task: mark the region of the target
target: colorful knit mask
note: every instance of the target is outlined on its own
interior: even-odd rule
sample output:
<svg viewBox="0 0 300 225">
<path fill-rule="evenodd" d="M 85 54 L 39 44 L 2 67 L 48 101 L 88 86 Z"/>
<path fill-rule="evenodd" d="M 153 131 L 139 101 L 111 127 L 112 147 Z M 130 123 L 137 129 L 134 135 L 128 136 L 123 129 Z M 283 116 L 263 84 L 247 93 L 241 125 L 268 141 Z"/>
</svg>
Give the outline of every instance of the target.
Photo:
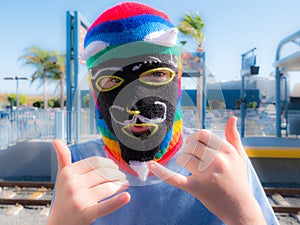
<svg viewBox="0 0 300 225">
<path fill-rule="evenodd" d="M 176 44 L 177 30 L 171 23 L 167 15 L 146 5 L 126 1 L 113 7 L 101 14 L 88 30 L 85 40 L 85 51 L 82 57 L 86 60 L 89 71 L 89 79 L 97 108 L 98 114 L 98 127 L 101 133 L 108 155 L 119 161 L 129 164 L 133 161 L 143 162 L 153 159 L 162 163 L 166 161 L 179 150 L 182 143 L 181 133 L 182 125 L 180 103 L 180 84 L 181 72 L 178 68 L 180 51 Z"/>
</svg>

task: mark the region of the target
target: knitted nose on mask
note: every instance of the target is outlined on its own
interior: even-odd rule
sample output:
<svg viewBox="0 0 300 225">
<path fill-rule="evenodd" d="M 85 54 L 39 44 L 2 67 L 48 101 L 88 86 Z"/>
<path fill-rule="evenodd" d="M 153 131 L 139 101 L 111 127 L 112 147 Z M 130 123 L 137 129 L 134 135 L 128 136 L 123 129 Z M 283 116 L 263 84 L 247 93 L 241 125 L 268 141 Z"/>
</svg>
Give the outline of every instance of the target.
<svg viewBox="0 0 300 225">
<path fill-rule="evenodd" d="M 140 162 L 155 160 L 163 163 L 175 154 L 181 146 L 182 142 L 181 133 L 182 123 L 180 105 L 180 84 L 181 72 L 178 68 L 180 51 L 176 44 L 177 30 L 172 24 L 166 14 L 143 4 L 127 2 L 117 5 L 109 9 L 100 15 L 88 30 L 85 40 L 85 51 L 82 58 L 86 60 L 89 71 L 89 79 L 98 115 L 97 126 L 101 132 L 107 154 L 120 162 L 129 163 L 134 160 Z"/>
</svg>

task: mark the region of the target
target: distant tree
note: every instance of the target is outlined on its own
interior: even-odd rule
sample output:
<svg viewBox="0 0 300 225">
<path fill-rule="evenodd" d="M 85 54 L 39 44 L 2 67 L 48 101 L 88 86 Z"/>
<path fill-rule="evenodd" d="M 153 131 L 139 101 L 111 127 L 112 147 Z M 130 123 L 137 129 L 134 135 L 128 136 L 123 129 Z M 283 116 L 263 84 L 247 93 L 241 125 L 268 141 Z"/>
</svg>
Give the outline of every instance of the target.
<svg viewBox="0 0 300 225">
<path fill-rule="evenodd" d="M 18 105 L 17 104 L 17 95 L 15 94 L 9 94 L 7 98 L 8 103 L 9 102 L 13 102 L 14 106 Z M 19 101 L 20 105 L 22 105 L 26 103 L 27 101 L 27 96 L 22 94 L 19 94 Z"/>
<path fill-rule="evenodd" d="M 247 104 L 247 108 L 257 108 L 257 102 L 253 101 L 254 102 L 250 102 Z"/>
<path fill-rule="evenodd" d="M 90 95 L 91 94 L 86 94 L 83 98 L 83 100 L 84 108 L 88 108 L 89 107 Z"/>
<path fill-rule="evenodd" d="M 29 65 L 34 66 L 35 70 L 31 77 L 32 77 L 32 82 L 34 82 L 39 81 L 42 86 L 43 84 L 44 91 L 43 89 L 44 95 L 44 102 L 48 102 L 47 97 L 47 79 L 54 79 L 54 77 L 56 77 L 60 70 L 60 58 L 61 56 L 55 51 L 50 52 L 41 48 L 42 47 L 33 47 L 26 49 L 24 55 L 23 55 L 19 58 L 24 61 L 24 65 Z M 49 104 L 44 104 L 44 109 L 46 110 L 48 105 Z"/>
<path fill-rule="evenodd" d="M 53 99 L 49 99 L 48 102 L 48 107 L 53 108 L 55 104 L 54 100 Z"/>
<path fill-rule="evenodd" d="M 61 107 L 61 104 L 60 99 L 54 98 L 53 100 L 52 98 L 54 105 L 53 103 L 53 108 L 57 108 Z"/>
<path fill-rule="evenodd" d="M 189 36 L 197 42 L 198 44 L 197 52 L 199 53 L 203 53 L 203 50 L 202 45 L 204 36 L 203 31 L 204 23 L 200 16 L 198 12 L 195 12 L 192 16 L 188 11 L 180 22 L 178 28 L 177 26 L 178 30 L 184 34 Z M 203 82 L 203 76 L 199 76 L 198 86 L 197 103 L 199 110 L 199 118 L 201 122 L 203 117 L 202 112 L 203 101 L 202 103 L 203 96 L 202 90 Z M 200 66 L 198 67 L 201 68 L 198 72 L 201 74 L 203 73 L 202 68 L 202 57 L 199 61 Z M 182 44 L 184 45 L 185 43 L 183 40 Z"/>
<path fill-rule="evenodd" d="M 31 104 L 35 107 L 39 108 L 43 108 L 43 101 L 41 100 L 39 100 L 34 102 Z"/>
<path fill-rule="evenodd" d="M 53 52 L 56 58 L 56 67 L 48 78 L 50 81 L 59 82 L 57 87 L 60 89 L 60 102 L 59 104 L 61 109 L 65 108 L 64 107 L 65 95 L 65 55 L 60 54 L 54 51 L 55 52 Z"/>
<path fill-rule="evenodd" d="M 202 30 L 204 26 L 204 23 L 200 16 L 198 12 L 195 12 L 194 15 L 189 14 L 191 13 L 186 13 L 182 20 L 180 22 L 178 28 L 179 31 L 186 35 L 190 36 L 191 38 L 196 40 L 198 44 L 198 48 L 197 51 L 199 52 L 203 52 L 202 45 L 204 35 Z M 187 42 L 183 41 L 184 44 Z"/>
<path fill-rule="evenodd" d="M 59 101 L 58 101 L 55 99 L 49 99 L 48 102 L 47 107 L 53 108 L 55 107 L 59 107 Z M 44 108 L 44 101 L 42 100 L 38 100 L 34 102 L 31 104 L 35 107 L 40 108 Z"/>
</svg>

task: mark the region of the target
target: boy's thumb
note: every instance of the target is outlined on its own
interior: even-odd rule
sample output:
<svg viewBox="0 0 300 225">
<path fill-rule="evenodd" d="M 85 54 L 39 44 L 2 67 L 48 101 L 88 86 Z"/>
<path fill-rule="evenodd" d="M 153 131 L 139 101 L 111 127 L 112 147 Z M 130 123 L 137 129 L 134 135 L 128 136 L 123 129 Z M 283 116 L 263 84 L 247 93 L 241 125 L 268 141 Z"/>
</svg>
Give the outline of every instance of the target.
<svg viewBox="0 0 300 225">
<path fill-rule="evenodd" d="M 58 170 L 60 170 L 64 168 L 66 166 L 70 165 L 72 163 L 71 160 L 71 153 L 68 147 L 63 141 L 59 140 L 54 140 L 52 143 L 56 152 L 57 156 L 58 166 Z"/>
<path fill-rule="evenodd" d="M 240 137 L 239 133 L 236 126 L 237 122 L 237 118 L 233 116 L 229 118 L 226 124 L 225 133 L 226 138 L 229 143 L 240 153 L 242 152 L 240 151 L 244 151 L 244 150 Z"/>
</svg>

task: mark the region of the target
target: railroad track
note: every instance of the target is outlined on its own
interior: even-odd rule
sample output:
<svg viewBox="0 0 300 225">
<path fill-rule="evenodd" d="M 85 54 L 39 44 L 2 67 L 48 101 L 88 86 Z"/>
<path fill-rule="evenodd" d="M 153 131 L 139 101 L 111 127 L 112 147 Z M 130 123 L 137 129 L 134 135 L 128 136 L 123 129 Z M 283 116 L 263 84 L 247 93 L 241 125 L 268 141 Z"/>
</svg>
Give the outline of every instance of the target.
<svg viewBox="0 0 300 225">
<path fill-rule="evenodd" d="M 28 209 L 39 206 L 41 208 L 40 215 L 45 217 L 49 215 L 50 206 L 51 202 L 51 198 L 53 193 L 54 183 L 50 182 L 0 182 L 0 205 L 4 205 L 8 206 L 6 212 L 7 215 L 16 215 L 20 213 L 24 209 Z"/>
<path fill-rule="evenodd" d="M 51 204 L 51 197 L 53 193 L 54 183 L 48 182 L 0 182 L 0 204 L 11 204 L 34 205 L 44 205 L 46 206 Z"/>
<path fill-rule="evenodd" d="M 273 209 L 276 214 L 276 216 L 280 219 L 283 214 L 286 218 L 286 214 L 287 215 L 291 216 L 295 221 L 298 224 L 300 224 L 300 188 L 269 188 L 265 187 L 264 190 L 266 194 L 271 201 L 271 204 Z"/>
<path fill-rule="evenodd" d="M 54 186 L 53 182 L 6 182 L 0 182 L 0 205 L 15 205 L 10 211 L 18 211 L 21 207 L 36 206 L 42 206 L 49 210 L 49 207 L 51 203 L 51 199 L 53 192 Z M 300 188 L 277 188 L 265 187 L 264 190 L 271 202 L 272 207 L 275 213 L 279 214 L 283 213 L 291 215 L 293 217 L 300 223 Z M 45 209 L 45 213 L 47 216 L 48 211 Z"/>
</svg>

